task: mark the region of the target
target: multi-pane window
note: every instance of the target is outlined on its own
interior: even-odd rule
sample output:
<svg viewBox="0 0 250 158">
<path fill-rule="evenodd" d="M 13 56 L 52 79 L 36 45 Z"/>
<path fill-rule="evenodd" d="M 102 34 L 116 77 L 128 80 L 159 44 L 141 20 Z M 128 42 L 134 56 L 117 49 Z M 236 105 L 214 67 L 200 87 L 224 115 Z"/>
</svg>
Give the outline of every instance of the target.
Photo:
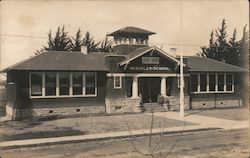
<svg viewBox="0 0 250 158">
<path fill-rule="evenodd" d="M 45 96 L 55 96 L 56 94 L 56 86 L 57 88 L 56 81 L 56 73 L 45 73 Z"/>
<path fill-rule="evenodd" d="M 70 74 L 68 73 L 60 73 L 59 76 L 59 95 L 69 95 L 70 81 Z"/>
<path fill-rule="evenodd" d="M 233 74 L 224 73 L 212 74 L 214 73 L 204 74 L 200 74 L 196 73 L 198 74 L 191 74 L 190 77 L 190 84 L 191 92 L 196 93 L 214 93 L 229 92 L 233 92 L 234 90 L 234 83 Z"/>
<path fill-rule="evenodd" d="M 42 96 L 42 73 L 31 73 L 31 96 Z"/>
<path fill-rule="evenodd" d="M 200 91 L 207 91 L 207 74 L 200 74 Z"/>
<path fill-rule="evenodd" d="M 91 72 L 87 72 L 89 73 L 86 73 L 86 80 L 85 78 L 86 84 L 86 95 L 96 94 L 95 93 L 95 85 L 96 87 L 95 82 L 95 73 Z"/>
<path fill-rule="evenodd" d="M 82 95 L 83 93 L 83 74 L 81 73 L 74 73 L 72 74 L 73 82 L 73 95 Z"/>
<path fill-rule="evenodd" d="M 142 63 L 145 64 L 159 64 L 159 57 L 142 57 Z"/>
<path fill-rule="evenodd" d="M 218 74 L 218 91 L 224 91 L 224 74 Z"/>
<path fill-rule="evenodd" d="M 30 73 L 30 96 L 33 97 L 45 97 L 76 96 L 96 96 L 97 89 L 96 80 L 96 73 L 94 72 L 88 72 L 84 73 L 80 72 L 71 73 L 67 72 L 49 72 L 41 73 L 34 72 Z"/>
<path fill-rule="evenodd" d="M 114 76 L 114 87 L 115 89 L 119 89 L 122 88 L 122 77 L 120 76 Z"/>
<path fill-rule="evenodd" d="M 191 85 L 191 91 L 194 92 L 198 91 L 198 74 L 191 74 L 190 76 L 191 78 L 191 82 L 192 80 Z"/>
<path fill-rule="evenodd" d="M 233 89 L 233 75 L 231 74 L 226 74 L 226 91 L 232 91 Z"/>
<path fill-rule="evenodd" d="M 214 74 L 208 74 L 209 76 L 209 91 L 215 91 L 216 81 L 216 75 Z"/>
</svg>

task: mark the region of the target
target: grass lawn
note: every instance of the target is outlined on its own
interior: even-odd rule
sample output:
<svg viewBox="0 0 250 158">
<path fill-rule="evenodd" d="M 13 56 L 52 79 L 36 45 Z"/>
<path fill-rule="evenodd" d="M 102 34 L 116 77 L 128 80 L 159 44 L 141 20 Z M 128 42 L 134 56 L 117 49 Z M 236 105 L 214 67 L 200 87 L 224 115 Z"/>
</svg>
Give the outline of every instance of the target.
<svg viewBox="0 0 250 158">
<path fill-rule="evenodd" d="M 187 111 L 188 114 L 192 114 L 206 116 L 219 118 L 233 120 L 237 121 L 241 121 L 248 120 L 249 118 L 249 109 L 247 108 L 232 108 L 228 109 L 218 109 L 202 110 L 193 110 Z"/>
<path fill-rule="evenodd" d="M 132 130 L 149 129 L 151 124 L 151 115 L 145 114 L 131 114 L 127 115 L 101 116 L 82 117 L 70 118 L 53 118 L 45 120 L 36 118 L 37 119 L 29 119 L 21 121 L 12 121 L 4 122 L 0 123 L 1 130 L 0 131 L 0 140 L 11 140 L 36 138 L 47 137 L 64 136 L 84 134 L 105 133 L 111 132 L 126 131 L 128 130 L 128 126 Z M 197 125 L 197 124 L 160 117 L 154 116 L 154 128 L 163 128 L 179 126 L 187 125 Z"/>
</svg>

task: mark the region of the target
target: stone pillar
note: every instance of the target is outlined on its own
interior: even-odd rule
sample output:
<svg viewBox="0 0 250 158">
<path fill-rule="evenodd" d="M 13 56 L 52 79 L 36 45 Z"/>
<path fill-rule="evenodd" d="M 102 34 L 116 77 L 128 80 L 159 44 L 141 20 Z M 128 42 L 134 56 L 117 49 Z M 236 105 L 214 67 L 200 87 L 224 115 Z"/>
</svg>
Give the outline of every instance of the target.
<svg viewBox="0 0 250 158">
<path fill-rule="evenodd" d="M 166 96 L 166 77 L 162 77 L 161 80 L 161 95 Z"/>
<path fill-rule="evenodd" d="M 132 98 L 138 98 L 138 78 L 137 77 L 133 77 L 132 90 Z"/>
</svg>

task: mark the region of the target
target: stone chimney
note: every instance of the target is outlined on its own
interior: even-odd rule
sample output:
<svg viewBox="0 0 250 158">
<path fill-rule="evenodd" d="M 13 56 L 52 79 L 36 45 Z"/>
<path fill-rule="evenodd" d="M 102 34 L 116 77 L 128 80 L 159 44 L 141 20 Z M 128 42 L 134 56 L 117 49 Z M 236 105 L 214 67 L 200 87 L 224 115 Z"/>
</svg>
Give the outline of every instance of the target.
<svg viewBox="0 0 250 158">
<path fill-rule="evenodd" d="M 87 47 L 88 46 L 81 46 L 81 53 L 86 54 L 88 54 Z"/>
</svg>

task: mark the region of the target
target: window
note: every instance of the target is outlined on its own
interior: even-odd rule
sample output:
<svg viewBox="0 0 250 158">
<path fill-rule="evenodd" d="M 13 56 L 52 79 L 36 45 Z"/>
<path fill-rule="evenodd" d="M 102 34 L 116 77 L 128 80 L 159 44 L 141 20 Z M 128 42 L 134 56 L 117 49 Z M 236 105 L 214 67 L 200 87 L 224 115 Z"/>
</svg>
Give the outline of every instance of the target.
<svg viewBox="0 0 250 158">
<path fill-rule="evenodd" d="M 31 96 L 42 96 L 42 73 L 31 73 L 30 77 L 31 79 Z"/>
<path fill-rule="evenodd" d="M 89 72 L 87 73 L 86 74 L 86 80 L 85 78 L 86 82 L 86 95 L 91 95 L 95 94 L 95 73 Z"/>
<path fill-rule="evenodd" d="M 209 91 L 215 91 L 216 79 L 215 80 L 216 76 L 215 74 L 209 74 Z"/>
<path fill-rule="evenodd" d="M 79 72 L 72 73 L 66 72 L 48 72 L 42 73 L 36 72 L 32 73 L 30 73 L 30 97 L 34 98 L 39 97 L 51 98 L 60 97 L 69 97 L 90 96 L 96 96 L 97 89 L 96 80 L 96 73 L 94 72 L 89 72 L 85 73 Z"/>
<path fill-rule="evenodd" d="M 207 74 L 200 74 L 200 91 L 207 91 Z"/>
<path fill-rule="evenodd" d="M 59 76 L 59 95 L 69 95 L 70 81 L 70 74 L 68 73 L 60 73 Z"/>
<path fill-rule="evenodd" d="M 114 76 L 114 88 L 117 89 L 121 89 L 122 87 L 122 77 L 120 76 Z"/>
<path fill-rule="evenodd" d="M 159 57 L 142 57 L 142 63 L 145 64 L 159 64 Z"/>
<path fill-rule="evenodd" d="M 56 73 L 46 73 L 45 76 L 45 95 L 48 96 L 55 96 L 56 94 Z"/>
<path fill-rule="evenodd" d="M 218 74 L 218 91 L 224 91 L 224 74 Z"/>
<path fill-rule="evenodd" d="M 81 73 L 74 73 L 72 74 L 73 82 L 73 95 L 82 95 L 83 93 L 82 94 L 83 90 L 83 74 Z"/>
<path fill-rule="evenodd" d="M 191 79 L 191 92 L 197 92 L 198 90 L 198 74 L 192 74 L 190 75 Z"/>
<path fill-rule="evenodd" d="M 226 91 L 233 91 L 233 75 L 231 74 L 226 74 Z"/>
<path fill-rule="evenodd" d="M 214 74 L 211 73 L 207 74 L 191 74 L 190 77 L 190 88 L 192 93 L 217 93 L 234 92 L 234 78 L 233 74 L 226 73 L 222 73 Z"/>
</svg>

